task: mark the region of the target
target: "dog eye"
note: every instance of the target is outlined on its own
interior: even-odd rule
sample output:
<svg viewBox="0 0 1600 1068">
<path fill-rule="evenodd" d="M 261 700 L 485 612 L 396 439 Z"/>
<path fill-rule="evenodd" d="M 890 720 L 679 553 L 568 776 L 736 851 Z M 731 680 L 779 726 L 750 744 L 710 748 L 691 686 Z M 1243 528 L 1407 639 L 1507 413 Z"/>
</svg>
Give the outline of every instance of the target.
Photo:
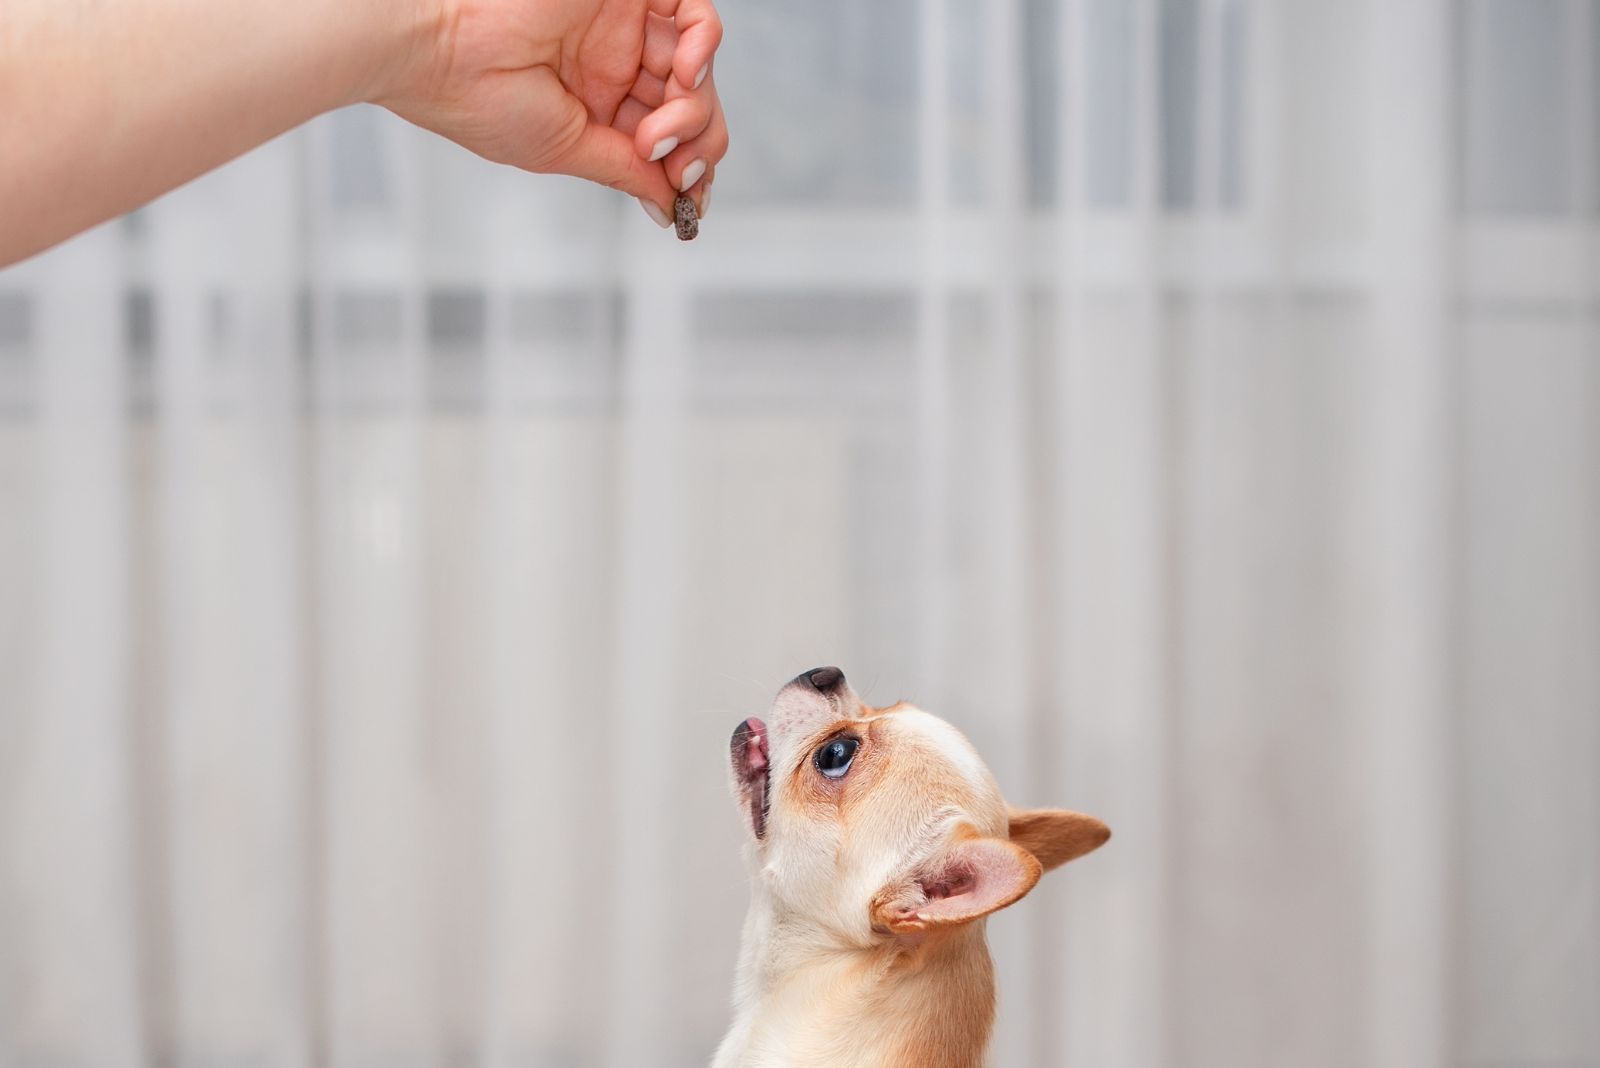
<svg viewBox="0 0 1600 1068">
<path fill-rule="evenodd" d="M 859 746 L 859 741 L 853 738 L 843 737 L 827 742 L 817 750 L 814 759 L 815 766 L 827 778 L 841 778 L 847 773 Z"/>
</svg>

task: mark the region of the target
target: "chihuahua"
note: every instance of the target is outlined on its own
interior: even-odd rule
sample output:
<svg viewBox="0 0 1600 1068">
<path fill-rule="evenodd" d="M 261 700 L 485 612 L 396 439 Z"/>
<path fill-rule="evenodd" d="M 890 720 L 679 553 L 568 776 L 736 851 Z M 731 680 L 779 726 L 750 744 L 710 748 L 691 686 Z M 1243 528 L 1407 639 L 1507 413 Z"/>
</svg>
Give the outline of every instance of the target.
<svg viewBox="0 0 1600 1068">
<path fill-rule="evenodd" d="M 903 702 L 883 708 L 864 706 L 836 667 L 805 671 L 779 691 L 766 723 L 754 716 L 738 724 L 731 742 L 732 786 L 749 831 L 752 902 L 744 925 L 735 996 L 735 1020 L 717 1053 L 712 1068 L 978 1068 L 983 1064 L 994 1017 L 994 983 L 983 918 L 1027 895 L 1043 873 L 1105 844 L 1110 830 L 1095 818 L 1070 811 L 1009 809 L 989 771 L 965 738 L 945 721 Z"/>
</svg>

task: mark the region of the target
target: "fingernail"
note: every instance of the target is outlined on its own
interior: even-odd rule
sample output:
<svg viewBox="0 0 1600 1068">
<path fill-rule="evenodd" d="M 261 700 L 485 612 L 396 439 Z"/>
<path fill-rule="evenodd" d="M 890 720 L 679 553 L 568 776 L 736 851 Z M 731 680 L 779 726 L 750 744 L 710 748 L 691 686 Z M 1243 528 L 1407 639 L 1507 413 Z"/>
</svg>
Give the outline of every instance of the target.
<svg viewBox="0 0 1600 1068">
<path fill-rule="evenodd" d="M 693 88 L 698 89 L 704 81 L 709 72 L 709 64 L 705 64 L 700 69 L 694 79 Z"/>
<path fill-rule="evenodd" d="M 675 136 L 660 140 L 655 144 L 649 161 L 658 161 L 675 149 L 680 141 Z"/>
<path fill-rule="evenodd" d="M 653 222 L 662 228 L 667 228 L 673 225 L 672 220 L 661 207 L 652 201 L 643 198 L 639 198 L 640 205 Z"/>
<path fill-rule="evenodd" d="M 702 190 L 699 208 L 699 215 L 703 221 L 708 211 L 712 188 L 712 184 L 707 184 Z"/>
<path fill-rule="evenodd" d="M 684 168 L 679 185 L 679 191 L 687 191 L 704 175 L 707 165 L 705 159 L 695 159 Z"/>
</svg>

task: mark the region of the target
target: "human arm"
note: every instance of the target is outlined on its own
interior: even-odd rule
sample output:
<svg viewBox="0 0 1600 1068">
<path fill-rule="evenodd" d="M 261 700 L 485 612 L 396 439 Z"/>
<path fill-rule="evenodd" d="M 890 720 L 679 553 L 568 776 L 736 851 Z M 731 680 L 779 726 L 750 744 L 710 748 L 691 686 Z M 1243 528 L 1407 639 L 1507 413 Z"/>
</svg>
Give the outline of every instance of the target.
<svg viewBox="0 0 1600 1068">
<path fill-rule="evenodd" d="M 690 192 L 698 201 L 727 144 L 726 129 L 709 72 L 722 28 L 710 0 L 171 0 L 8 0 L 0 14 L 0 266 L 22 259 L 98 222 L 119 215 L 327 110 L 362 101 L 376 102 L 489 158 L 534 171 L 572 174 L 614 186 L 669 212 L 678 182 L 693 177 Z M 663 159 L 650 160 L 659 144 L 679 142 Z"/>
</svg>

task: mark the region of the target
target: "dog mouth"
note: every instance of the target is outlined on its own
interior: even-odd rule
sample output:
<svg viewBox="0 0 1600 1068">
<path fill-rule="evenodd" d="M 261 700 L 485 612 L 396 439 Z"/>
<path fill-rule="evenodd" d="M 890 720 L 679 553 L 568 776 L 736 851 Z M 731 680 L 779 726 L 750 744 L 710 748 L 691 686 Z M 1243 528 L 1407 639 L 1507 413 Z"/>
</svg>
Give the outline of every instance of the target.
<svg viewBox="0 0 1600 1068">
<path fill-rule="evenodd" d="M 770 755 L 767 728 L 762 719 L 750 717 L 740 723 L 733 733 L 730 743 L 730 757 L 734 776 L 743 802 L 749 814 L 754 835 L 759 840 L 764 838 L 770 808 L 771 778 Z"/>
</svg>

